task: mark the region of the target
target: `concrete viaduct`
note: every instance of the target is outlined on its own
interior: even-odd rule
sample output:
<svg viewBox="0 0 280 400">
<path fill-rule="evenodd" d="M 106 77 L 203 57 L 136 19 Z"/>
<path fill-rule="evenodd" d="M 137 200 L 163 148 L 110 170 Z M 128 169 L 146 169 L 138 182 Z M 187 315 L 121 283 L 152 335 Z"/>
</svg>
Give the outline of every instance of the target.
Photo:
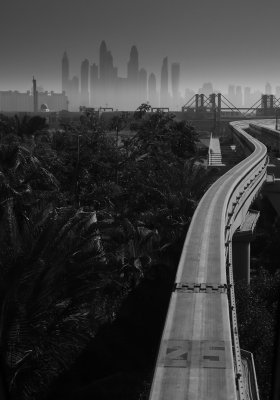
<svg viewBox="0 0 280 400">
<path fill-rule="evenodd" d="M 267 169 L 268 165 L 267 148 L 263 143 L 247 133 L 248 127 L 260 132 L 259 121 L 244 120 L 229 123 L 237 141 L 247 150 L 247 157 L 219 178 L 204 195 L 195 212 L 184 244 L 166 319 L 155 370 L 150 396 L 150 400 L 237 400 L 258 399 L 257 385 L 252 383 L 249 396 L 239 341 L 234 289 L 234 278 L 248 278 L 249 270 L 249 248 L 250 236 L 254 228 L 258 215 L 250 210 L 250 206 L 267 179 Z"/>
</svg>

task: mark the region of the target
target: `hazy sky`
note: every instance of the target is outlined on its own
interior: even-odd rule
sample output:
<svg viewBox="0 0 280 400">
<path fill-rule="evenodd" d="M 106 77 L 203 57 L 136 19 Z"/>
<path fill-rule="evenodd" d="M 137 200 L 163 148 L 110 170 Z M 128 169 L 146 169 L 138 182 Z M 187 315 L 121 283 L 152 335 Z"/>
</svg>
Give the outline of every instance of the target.
<svg viewBox="0 0 280 400">
<path fill-rule="evenodd" d="M 61 90 L 61 60 L 63 51 L 67 50 L 70 61 L 71 73 L 79 75 L 81 61 L 85 58 L 98 64 L 98 52 L 101 39 L 105 40 L 114 57 L 114 63 L 119 69 L 119 75 L 124 76 L 131 46 L 135 44 L 139 52 L 140 66 L 159 75 L 163 57 L 168 56 L 170 62 L 180 62 L 182 75 L 182 88 L 187 86 L 197 90 L 203 82 L 212 81 L 217 89 L 224 89 L 230 84 L 249 85 L 263 90 L 267 80 L 274 86 L 280 84 L 280 0 L 233 0 L 118 0 L 1 0 L 0 46 L 0 90 L 14 89 L 25 90 L 31 88 L 32 74 L 36 77 L 39 85 L 43 86 L 45 90 Z"/>
</svg>

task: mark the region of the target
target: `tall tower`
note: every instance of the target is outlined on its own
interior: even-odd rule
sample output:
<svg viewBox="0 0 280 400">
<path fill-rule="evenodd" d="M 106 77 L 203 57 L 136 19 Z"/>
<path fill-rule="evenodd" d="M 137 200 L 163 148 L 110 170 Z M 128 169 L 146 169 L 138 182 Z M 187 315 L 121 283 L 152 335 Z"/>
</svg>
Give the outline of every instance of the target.
<svg viewBox="0 0 280 400">
<path fill-rule="evenodd" d="M 169 103 L 168 84 L 168 59 L 166 56 L 163 60 L 163 62 L 161 70 L 161 78 L 160 97 L 160 106 L 163 107 L 168 107 Z"/>
<path fill-rule="evenodd" d="M 101 43 L 99 50 L 99 75 L 101 82 L 104 82 L 106 78 L 106 73 L 107 55 L 107 47 L 105 42 L 104 39 Z"/>
<path fill-rule="evenodd" d="M 138 83 L 139 77 L 139 62 L 138 51 L 136 47 L 137 46 L 132 46 L 130 51 L 130 55 L 129 60 L 127 64 L 127 92 L 128 90 L 127 97 L 128 101 L 132 108 L 133 109 L 137 108 L 139 105 L 140 100 L 139 97 Z"/>
<path fill-rule="evenodd" d="M 98 67 L 94 62 L 90 67 L 90 103 L 92 107 L 96 105 L 97 107 L 98 99 L 98 91 L 99 87 L 98 72 Z"/>
<path fill-rule="evenodd" d="M 38 112 L 38 94 L 36 81 L 33 75 L 33 81 L 32 79 L 33 87 L 33 110 L 34 112 Z"/>
<path fill-rule="evenodd" d="M 89 106 L 89 63 L 88 59 L 86 59 L 82 62 L 81 67 L 81 105 L 84 106 Z"/>
<path fill-rule="evenodd" d="M 151 73 L 148 80 L 148 99 L 152 107 L 158 107 L 158 99 L 156 87 L 156 77 L 154 73 Z"/>
<path fill-rule="evenodd" d="M 63 55 L 62 62 L 62 91 L 63 91 L 67 92 L 69 83 L 69 60 L 66 51 L 65 51 Z"/>
<path fill-rule="evenodd" d="M 135 85 L 137 84 L 139 69 L 139 62 L 138 51 L 136 47 L 137 46 L 132 46 L 130 53 L 130 57 L 127 66 L 127 80 Z"/>
<path fill-rule="evenodd" d="M 171 78 L 172 94 L 173 106 L 177 106 L 180 100 L 179 86 L 180 84 L 180 64 L 178 63 L 172 63 L 171 68 Z"/>
<path fill-rule="evenodd" d="M 140 103 L 146 102 L 147 100 L 147 71 L 143 68 L 141 68 L 139 72 L 139 86 L 138 84 L 139 90 L 139 99 Z"/>
<path fill-rule="evenodd" d="M 245 87 L 244 92 L 244 106 L 247 107 L 252 106 L 251 95 L 251 88 L 249 87 Z"/>
<path fill-rule="evenodd" d="M 238 107 L 242 107 L 243 103 L 242 87 L 240 86 L 236 86 L 236 104 L 234 104 Z"/>
</svg>

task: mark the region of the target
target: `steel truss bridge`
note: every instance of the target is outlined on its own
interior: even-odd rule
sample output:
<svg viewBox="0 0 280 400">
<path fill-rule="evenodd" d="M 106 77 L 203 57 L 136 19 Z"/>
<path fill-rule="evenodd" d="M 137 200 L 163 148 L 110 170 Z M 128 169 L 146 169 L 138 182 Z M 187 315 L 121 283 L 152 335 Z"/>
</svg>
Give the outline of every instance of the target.
<svg viewBox="0 0 280 400">
<path fill-rule="evenodd" d="M 223 95 L 220 93 L 213 93 L 208 96 L 201 94 L 196 94 L 182 107 L 182 111 L 186 112 L 190 111 L 195 112 L 203 112 L 214 113 L 217 120 L 225 119 L 228 117 L 243 118 L 251 118 L 257 116 L 275 116 L 280 106 L 280 98 L 278 99 L 273 95 L 262 95 L 262 97 L 250 107 L 237 107 L 232 103 Z"/>
<path fill-rule="evenodd" d="M 244 131 L 252 121 L 243 120 L 229 123 L 231 128 L 238 141 L 250 151 L 250 155 L 218 179 L 203 196 L 195 212 L 184 244 L 171 298 L 157 360 L 151 392 L 149 400 L 248 400 L 241 357 L 239 342 L 233 278 L 232 243 L 233 234 L 240 226 L 245 218 L 250 206 L 266 179 L 268 158 L 266 146 Z"/>
</svg>

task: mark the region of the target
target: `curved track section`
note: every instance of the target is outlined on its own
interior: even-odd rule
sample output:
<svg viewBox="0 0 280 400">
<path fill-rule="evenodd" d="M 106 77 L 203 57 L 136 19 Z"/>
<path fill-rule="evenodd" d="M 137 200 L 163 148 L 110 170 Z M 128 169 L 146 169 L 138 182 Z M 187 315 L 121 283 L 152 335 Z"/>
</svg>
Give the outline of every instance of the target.
<svg viewBox="0 0 280 400">
<path fill-rule="evenodd" d="M 242 379 L 243 372 L 239 344 L 233 285 L 231 249 L 231 241 L 233 233 L 240 225 L 250 205 L 265 179 L 267 160 L 266 147 L 244 131 L 252 121 L 239 121 L 230 123 L 236 137 L 251 153 L 248 157 L 217 180 L 203 196 L 194 214 L 184 245 L 177 273 L 160 347 L 150 396 L 150 400 L 229 400 L 246 399 L 246 392 Z"/>
</svg>

